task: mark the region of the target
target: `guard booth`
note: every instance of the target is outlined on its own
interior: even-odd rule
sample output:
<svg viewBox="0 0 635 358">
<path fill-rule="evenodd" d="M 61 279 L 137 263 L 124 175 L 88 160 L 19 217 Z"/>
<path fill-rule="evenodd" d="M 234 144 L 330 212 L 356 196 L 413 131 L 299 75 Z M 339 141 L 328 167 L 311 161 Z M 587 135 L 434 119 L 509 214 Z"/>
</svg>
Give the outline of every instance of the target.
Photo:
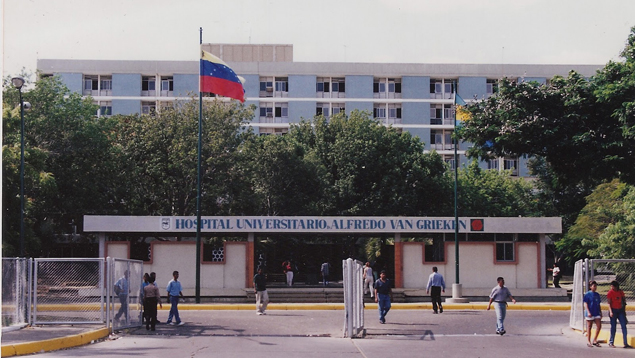
<svg viewBox="0 0 635 358">
<path fill-rule="evenodd" d="M 291 236 L 299 240 L 306 235 L 320 235 L 324 237 L 390 237 L 394 243 L 394 259 L 385 263 L 393 275 L 396 288 L 420 288 L 426 285 L 425 281 L 432 266 L 437 266 L 440 273 L 449 278 L 455 276 L 455 219 L 451 217 L 273 217 L 251 216 L 216 216 L 201 218 L 201 236 L 232 237 L 212 250 L 201 249 L 201 295 L 215 295 L 219 290 L 252 288 L 252 279 L 256 267 L 266 257 L 256 256 L 256 240 L 270 235 Z M 463 287 L 491 287 L 491 277 L 505 276 L 509 288 L 546 288 L 546 254 L 546 235 L 562 233 L 561 217 L 526 218 L 518 217 L 479 218 L 461 217 L 459 221 L 459 260 Z M 192 295 L 195 289 L 196 253 L 196 218 L 177 216 L 90 216 L 84 216 L 84 233 L 94 233 L 99 239 L 100 257 L 130 258 L 130 242 L 113 239 L 120 235 L 129 234 L 152 236 L 163 239 L 151 241 L 148 248 L 148 260 L 144 262 L 144 271 L 157 273 L 159 282 L 168 282 L 174 270 L 179 271 L 185 295 Z M 275 270 L 280 262 L 269 262 L 270 270 Z"/>
</svg>

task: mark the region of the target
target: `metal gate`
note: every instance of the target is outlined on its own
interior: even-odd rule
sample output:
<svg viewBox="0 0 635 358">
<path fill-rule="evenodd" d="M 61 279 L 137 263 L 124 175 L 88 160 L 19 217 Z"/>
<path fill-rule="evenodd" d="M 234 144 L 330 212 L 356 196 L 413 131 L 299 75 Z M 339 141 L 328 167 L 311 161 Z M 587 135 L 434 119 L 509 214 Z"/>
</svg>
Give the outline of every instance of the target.
<svg viewBox="0 0 635 358">
<path fill-rule="evenodd" d="M 606 293 L 610 287 L 610 283 L 615 280 L 620 284 L 620 289 L 624 291 L 627 302 L 632 302 L 635 298 L 633 294 L 635 291 L 635 259 L 586 259 L 584 260 L 579 260 L 575 265 L 571 310 L 570 317 L 570 326 L 575 329 L 585 330 L 584 315 L 583 296 L 589 289 L 588 285 L 589 281 L 594 280 L 598 283 L 598 292 L 604 292 L 600 295 L 603 304 L 607 304 Z M 603 319 L 603 323 L 608 323 L 609 319 L 607 314 Z"/>
<path fill-rule="evenodd" d="M 345 315 L 344 336 L 350 338 L 363 336 L 365 334 L 364 323 L 364 305 L 363 284 L 364 280 L 363 273 L 363 266 L 362 262 L 350 258 L 342 261 L 343 269 L 343 285 L 344 293 Z"/>
<path fill-rule="evenodd" d="M 33 283 L 34 288 L 33 303 L 33 324 L 65 324 L 98 323 L 105 322 L 104 299 L 105 295 L 104 274 L 104 259 L 97 258 L 59 259 L 53 259 L 35 258 L 34 265 Z"/>
<path fill-rule="evenodd" d="M 133 260 L 113 258 L 108 257 L 108 266 L 106 283 L 108 281 L 106 299 L 107 297 L 107 326 L 115 330 L 132 327 L 137 327 L 142 325 L 142 311 L 141 292 L 143 280 L 143 262 L 138 260 Z"/>
<path fill-rule="evenodd" d="M 23 327 L 29 322 L 31 302 L 31 278 L 32 260 L 24 258 L 2 258 L 2 294 L 2 311 L 1 324 L 3 332 Z"/>
</svg>

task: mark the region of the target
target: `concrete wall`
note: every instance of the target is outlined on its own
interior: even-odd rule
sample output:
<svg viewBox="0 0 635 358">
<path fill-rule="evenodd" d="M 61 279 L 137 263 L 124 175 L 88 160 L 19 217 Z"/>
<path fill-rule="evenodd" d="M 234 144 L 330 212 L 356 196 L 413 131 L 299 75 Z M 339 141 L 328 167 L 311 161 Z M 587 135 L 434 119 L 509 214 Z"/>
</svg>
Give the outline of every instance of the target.
<svg viewBox="0 0 635 358">
<path fill-rule="evenodd" d="M 195 294 L 196 247 L 195 242 L 164 242 L 154 241 L 151 245 L 152 260 L 144 262 L 143 267 L 144 272 L 156 272 L 159 289 L 164 290 L 167 284 L 172 278 L 173 271 L 179 271 L 184 295 L 191 296 Z M 247 287 L 247 282 L 250 278 L 246 271 L 247 255 L 247 242 L 225 242 L 224 262 L 201 262 L 200 282 L 202 296 L 209 295 L 212 290 L 219 289 L 241 289 Z M 106 242 L 106 255 L 111 257 L 129 259 L 129 242 Z"/>
<path fill-rule="evenodd" d="M 506 286 L 510 288 L 540 288 L 539 279 L 539 243 L 516 242 L 516 262 L 495 262 L 495 242 L 461 242 L 459 246 L 459 266 L 460 282 L 464 288 L 473 288 L 494 287 L 496 283 L 496 278 L 500 276 L 505 278 Z M 455 271 L 454 242 L 446 242 L 446 262 L 424 262 L 424 244 L 408 242 L 404 243 L 403 264 L 404 288 L 426 288 L 427 280 L 433 266 L 438 266 L 438 272 L 444 276 L 446 283 L 446 288 L 450 288 L 455 279 Z"/>
</svg>

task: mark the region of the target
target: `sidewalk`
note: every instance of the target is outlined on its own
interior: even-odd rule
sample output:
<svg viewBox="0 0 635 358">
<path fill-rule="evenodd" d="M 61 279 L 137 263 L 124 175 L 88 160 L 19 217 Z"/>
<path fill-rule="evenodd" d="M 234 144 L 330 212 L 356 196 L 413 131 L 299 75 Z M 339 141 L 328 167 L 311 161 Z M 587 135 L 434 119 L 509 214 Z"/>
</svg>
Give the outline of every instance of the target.
<svg viewBox="0 0 635 358">
<path fill-rule="evenodd" d="M 2 345 L 1 356 L 5 357 L 28 354 L 74 347 L 91 343 L 108 337 L 110 331 L 103 325 L 41 325 L 3 333 L 2 337 Z M 284 303 L 273 303 L 268 306 L 268 310 L 275 311 L 308 310 L 312 311 L 321 310 L 344 310 L 344 303 L 306 303 L 302 304 Z M 225 311 L 234 310 L 254 311 L 254 304 L 184 304 L 179 305 L 180 311 L 211 310 Z M 570 303 L 561 303 L 547 302 L 545 303 L 518 303 L 509 305 L 509 310 L 551 310 L 566 311 L 570 309 Z M 487 301 L 462 304 L 444 304 L 444 310 L 485 310 L 487 306 Z M 431 303 L 393 303 L 392 310 L 432 310 Z M 377 311 L 377 304 L 365 304 L 366 313 Z M 161 311 L 169 311 L 169 307 L 165 305 Z"/>
</svg>

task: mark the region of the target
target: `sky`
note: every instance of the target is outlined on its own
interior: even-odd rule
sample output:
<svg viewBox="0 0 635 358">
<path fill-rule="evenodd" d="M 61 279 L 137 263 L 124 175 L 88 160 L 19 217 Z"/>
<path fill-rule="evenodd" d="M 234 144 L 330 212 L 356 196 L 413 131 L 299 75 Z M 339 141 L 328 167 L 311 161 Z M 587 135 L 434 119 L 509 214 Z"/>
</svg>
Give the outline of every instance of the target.
<svg viewBox="0 0 635 358">
<path fill-rule="evenodd" d="M 198 60 L 199 28 L 203 28 L 203 43 L 278 44 L 293 44 L 295 62 L 350 62 L 544 64 L 604 64 L 611 60 L 617 61 L 635 21 L 635 0 L 314 0 L 2 0 L 3 76 L 18 74 L 23 67 L 28 72 L 35 72 L 37 59 L 174 60 Z"/>
</svg>

